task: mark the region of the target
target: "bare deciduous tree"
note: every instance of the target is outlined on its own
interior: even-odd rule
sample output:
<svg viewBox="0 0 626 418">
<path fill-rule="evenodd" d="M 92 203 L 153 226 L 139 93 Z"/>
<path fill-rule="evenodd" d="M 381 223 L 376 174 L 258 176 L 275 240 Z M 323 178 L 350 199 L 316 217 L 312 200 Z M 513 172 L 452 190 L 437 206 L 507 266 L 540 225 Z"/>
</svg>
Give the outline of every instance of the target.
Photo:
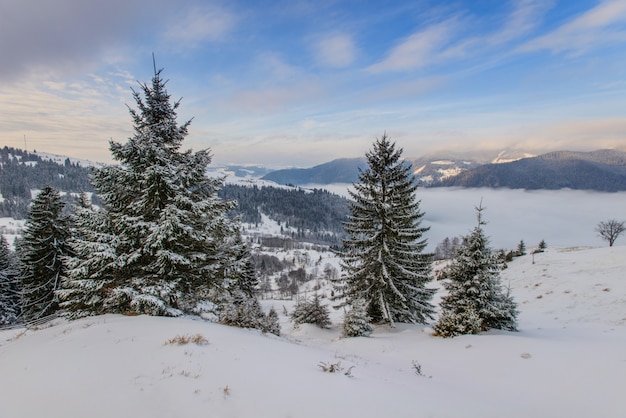
<svg viewBox="0 0 626 418">
<path fill-rule="evenodd" d="M 597 225 L 596 230 L 601 238 L 609 242 L 609 246 L 612 247 L 617 238 L 626 230 L 626 225 L 624 221 L 620 221 L 613 219 L 601 222 Z"/>
</svg>

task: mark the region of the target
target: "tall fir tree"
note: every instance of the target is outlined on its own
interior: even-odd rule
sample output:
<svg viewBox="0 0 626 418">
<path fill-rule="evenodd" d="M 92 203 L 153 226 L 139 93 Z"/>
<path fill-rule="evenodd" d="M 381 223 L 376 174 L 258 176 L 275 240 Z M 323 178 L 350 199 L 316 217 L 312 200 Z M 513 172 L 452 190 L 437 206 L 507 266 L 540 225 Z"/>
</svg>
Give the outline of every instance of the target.
<svg viewBox="0 0 626 418">
<path fill-rule="evenodd" d="M 460 247 L 446 273 L 447 280 L 442 283 L 449 294 L 442 298 L 441 305 L 442 311 L 438 321 L 433 328 L 440 336 L 451 337 L 462 334 L 471 334 L 491 329 L 516 330 L 517 326 L 517 306 L 509 292 L 504 290 L 500 281 L 500 263 L 496 255 L 490 248 L 483 230 L 484 221 L 481 215 L 484 209 L 482 205 L 476 208 L 477 212 L 478 224 Z"/>
<path fill-rule="evenodd" d="M 99 263 L 105 283 L 98 290 L 91 284 L 85 293 L 77 292 L 65 300 L 67 307 L 85 302 L 92 290 L 96 289 L 99 308 L 90 313 L 113 312 L 130 312 L 157 315 L 176 315 L 194 312 L 200 300 L 206 298 L 213 287 L 222 284 L 228 253 L 227 242 L 236 229 L 225 214 L 235 205 L 218 197 L 217 192 L 222 187 L 223 179 L 206 177 L 206 167 L 212 162 L 209 150 L 194 152 L 180 150 L 188 131 L 189 121 L 179 125 L 176 112 L 180 102 L 171 102 L 160 72 L 156 70 L 151 85 L 140 84 L 141 92 L 133 91 L 137 109 L 129 109 L 134 125 L 134 135 L 124 145 L 111 141 L 110 146 L 113 157 L 119 164 L 106 166 L 94 172 L 93 182 L 103 201 L 103 209 L 95 215 L 102 218 L 103 231 L 111 237 L 103 237 L 107 247 Z M 80 281 L 99 278 L 94 273 L 75 271 L 67 288 L 80 289 Z M 79 260 L 74 260 L 71 265 L 79 266 L 88 255 L 84 250 Z M 108 251 L 113 251 L 115 262 L 111 264 Z M 93 242 L 97 237 L 86 238 Z"/>
<path fill-rule="evenodd" d="M 64 204 L 57 190 L 46 185 L 32 202 L 29 212 L 29 217 L 25 224 L 22 239 L 19 246 L 20 274 L 22 301 L 22 314 L 25 321 L 34 320 L 54 313 L 58 308 L 58 301 L 54 291 L 59 290 L 66 274 L 66 266 L 64 260 L 71 252 L 68 242 L 69 236 L 68 223 L 66 218 L 63 214 Z"/>
<path fill-rule="evenodd" d="M 385 133 L 382 138 L 376 140 L 372 150 L 366 154 L 368 166 L 359 176 L 360 183 L 354 184 L 354 191 L 349 192 L 353 200 L 350 206 L 351 214 L 344 226 L 348 238 L 343 241 L 343 249 L 339 252 L 345 275 L 333 281 L 335 293 L 334 299 L 343 301 L 339 306 L 349 305 L 353 306 L 360 301 L 366 304 L 367 312 L 374 322 L 384 322 L 393 326 L 396 322 L 423 323 L 433 318 L 434 306 L 429 302 L 436 290 L 425 287 L 432 277 L 433 254 L 423 253 L 427 244 L 422 235 L 430 228 L 420 226 L 423 215 L 416 197 L 417 186 L 409 166 L 401 160 L 402 149 L 396 149 Z"/>
<path fill-rule="evenodd" d="M 0 326 L 13 324 L 17 322 L 20 312 L 20 290 L 17 275 L 17 271 L 14 258 L 7 241 L 4 236 L 0 236 Z"/>
</svg>

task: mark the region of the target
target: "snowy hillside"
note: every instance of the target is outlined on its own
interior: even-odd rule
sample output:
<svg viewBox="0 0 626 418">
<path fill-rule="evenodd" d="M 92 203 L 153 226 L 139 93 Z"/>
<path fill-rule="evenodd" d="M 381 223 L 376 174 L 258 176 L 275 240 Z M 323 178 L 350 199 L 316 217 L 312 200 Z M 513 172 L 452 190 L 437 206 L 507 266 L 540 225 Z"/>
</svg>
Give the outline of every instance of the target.
<svg viewBox="0 0 626 418">
<path fill-rule="evenodd" d="M 503 283 L 509 283 L 520 308 L 520 333 L 493 331 L 480 335 L 443 339 L 432 336 L 428 326 L 400 325 L 396 328 L 378 327 L 370 338 L 340 338 L 341 312 L 333 311 L 333 326 L 328 331 L 305 325 L 295 330 L 283 312 L 292 310 L 293 301 L 263 300 L 265 308 L 273 306 L 281 313 L 282 338 L 186 318 L 127 317 L 110 315 L 69 322 L 58 320 L 40 329 L 0 331 L 0 417 L 254 417 L 599 417 L 622 417 L 626 408 L 623 390 L 626 380 L 626 246 L 607 248 L 554 248 L 537 255 L 517 258 L 503 273 Z M 322 364 L 339 366 L 336 373 L 322 371 Z M 197 341 L 184 342 L 186 336 Z"/>
</svg>

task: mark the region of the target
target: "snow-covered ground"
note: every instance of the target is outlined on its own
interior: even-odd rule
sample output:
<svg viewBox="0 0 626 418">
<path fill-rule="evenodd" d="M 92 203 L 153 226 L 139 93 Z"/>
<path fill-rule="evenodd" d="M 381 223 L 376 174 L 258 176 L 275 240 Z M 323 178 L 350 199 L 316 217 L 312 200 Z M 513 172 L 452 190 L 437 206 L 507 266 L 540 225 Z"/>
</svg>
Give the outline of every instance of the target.
<svg viewBox="0 0 626 418">
<path fill-rule="evenodd" d="M 40 329 L 0 331 L 0 417 L 286 417 L 568 417 L 623 417 L 626 410 L 624 392 L 626 378 L 626 245 L 610 248 L 550 248 L 544 253 L 516 258 L 503 273 L 504 283 L 509 283 L 521 310 L 519 333 L 494 331 L 479 335 L 444 339 L 432 336 L 429 326 L 400 325 L 396 328 L 378 327 L 371 337 L 345 339 L 340 336 L 341 311 L 332 311 L 333 327 L 325 331 L 309 325 L 294 329 L 283 312 L 292 310 L 293 301 L 262 301 L 266 309 L 273 304 L 281 316 L 283 336 L 277 337 L 188 318 L 129 317 L 110 315 L 67 322 L 58 319 Z M 177 344 L 172 338 L 198 335 L 200 343 Z M 335 373 L 324 372 L 319 364 L 336 365 L 342 370 Z"/>
</svg>

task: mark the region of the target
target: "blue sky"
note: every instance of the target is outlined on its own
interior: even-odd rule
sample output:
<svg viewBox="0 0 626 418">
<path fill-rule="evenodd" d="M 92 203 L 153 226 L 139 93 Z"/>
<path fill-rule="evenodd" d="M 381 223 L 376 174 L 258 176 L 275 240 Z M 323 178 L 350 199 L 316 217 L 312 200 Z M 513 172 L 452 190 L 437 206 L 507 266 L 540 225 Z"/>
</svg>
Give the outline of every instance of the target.
<svg viewBox="0 0 626 418">
<path fill-rule="evenodd" d="M 133 133 L 127 105 L 134 106 L 130 90 L 153 76 L 152 52 L 174 98 L 182 98 L 179 114 L 180 122 L 193 118 L 185 148 L 212 148 L 215 163 L 253 163 L 276 167 L 289 166 L 308 167 L 337 158 L 362 156 L 385 131 L 409 158 L 440 150 L 463 152 L 517 150 L 535 153 L 558 149 L 585 150 L 626 147 L 626 0 L 567 0 L 349 1 L 315 0 L 267 1 L 73 0 L 1 0 L 0 13 L 0 144 L 109 162 L 108 140 L 123 142 Z"/>
</svg>

